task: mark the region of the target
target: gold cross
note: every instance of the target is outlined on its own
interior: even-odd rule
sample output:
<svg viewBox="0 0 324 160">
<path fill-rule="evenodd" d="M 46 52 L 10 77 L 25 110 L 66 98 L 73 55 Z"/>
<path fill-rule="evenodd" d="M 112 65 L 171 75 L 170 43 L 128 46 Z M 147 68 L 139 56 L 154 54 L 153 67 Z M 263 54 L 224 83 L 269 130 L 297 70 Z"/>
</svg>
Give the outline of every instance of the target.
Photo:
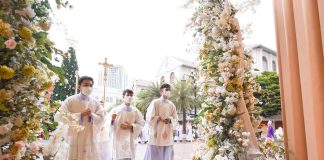
<svg viewBox="0 0 324 160">
<path fill-rule="evenodd" d="M 106 98 L 106 87 L 108 78 L 106 77 L 108 77 L 107 73 L 107 69 L 112 66 L 114 65 L 108 63 L 107 59 L 106 57 L 104 62 L 99 62 L 99 65 L 102 65 L 104 68 L 104 92 L 103 103 L 103 107 L 105 106 Z"/>
</svg>

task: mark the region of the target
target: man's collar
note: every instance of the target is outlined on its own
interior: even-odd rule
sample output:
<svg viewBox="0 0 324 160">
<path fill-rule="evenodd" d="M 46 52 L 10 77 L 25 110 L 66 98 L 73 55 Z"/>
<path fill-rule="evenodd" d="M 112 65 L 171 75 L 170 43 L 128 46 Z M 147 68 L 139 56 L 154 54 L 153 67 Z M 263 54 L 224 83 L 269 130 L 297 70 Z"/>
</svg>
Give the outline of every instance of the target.
<svg viewBox="0 0 324 160">
<path fill-rule="evenodd" d="M 79 93 L 79 96 L 81 100 L 90 100 L 90 96 L 83 95 L 82 93 Z"/>
</svg>

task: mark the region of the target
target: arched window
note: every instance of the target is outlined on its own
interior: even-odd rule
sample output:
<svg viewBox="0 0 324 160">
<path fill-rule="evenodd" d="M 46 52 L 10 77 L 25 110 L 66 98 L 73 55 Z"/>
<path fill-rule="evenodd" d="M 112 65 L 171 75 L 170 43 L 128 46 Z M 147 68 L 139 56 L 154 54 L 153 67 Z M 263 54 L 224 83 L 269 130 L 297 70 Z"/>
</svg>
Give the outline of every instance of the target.
<svg viewBox="0 0 324 160">
<path fill-rule="evenodd" d="M 268 71 L 268 63 L 267 58 L 263 56 L 262 59 L 262 63 L 263 71 Z"/>
<path fill-rule="evenodd" d="M 275 73 L 277 70 L 276 62 L 274 61 L 272 61 L 272 69 Z"/>
<path fill-rule="evenodd" d="M 166 77 L 162 76 L 160 82 L 161 84 L 165 83 L 165 78 Z"/>
<path fill-rule="evenodd" d="M 170 82 L 172 85 L 175 81 L 175 76 L 174 72 L 171 72 L 170 77 Z"/>
</svg>

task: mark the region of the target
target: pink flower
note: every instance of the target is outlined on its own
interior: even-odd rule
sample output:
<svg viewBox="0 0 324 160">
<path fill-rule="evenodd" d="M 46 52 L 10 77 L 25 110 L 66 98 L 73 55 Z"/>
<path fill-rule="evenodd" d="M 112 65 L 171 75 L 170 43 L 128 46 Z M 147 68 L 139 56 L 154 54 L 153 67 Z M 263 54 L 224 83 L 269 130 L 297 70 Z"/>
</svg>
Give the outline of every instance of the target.
<svg viewBox="0 0 324 160">
<path fill-rule="evenodd" d="M 20 148 L 25 146 L 25 143 L 22 141 L 17 141 L 16 143 L 15 141 L 15 147 L 16 145 L 19 149 Z"/>
<path fill-rule="evenodd" d="M 0 157 L 1 158 L 4 160 L 10 160 L 12 158 L 11 154 L 3 154 L 2 157 Z"/>
<path fill-rule="evenodd" d="M 40 147 L 39 146 L 35 144 L 36 145 L 32 145 L 31 147 L 31 151 L 34 153 L 37 153 L 40 149 Z"/>
<path fill-rule="evenodd" d="M 4 44 L 6 45 L 6 48 L 10 49 L 14 49 L 15 48 L 17 44 L 15 40 L 11 39 L 7 40 Z"/>
</svg>

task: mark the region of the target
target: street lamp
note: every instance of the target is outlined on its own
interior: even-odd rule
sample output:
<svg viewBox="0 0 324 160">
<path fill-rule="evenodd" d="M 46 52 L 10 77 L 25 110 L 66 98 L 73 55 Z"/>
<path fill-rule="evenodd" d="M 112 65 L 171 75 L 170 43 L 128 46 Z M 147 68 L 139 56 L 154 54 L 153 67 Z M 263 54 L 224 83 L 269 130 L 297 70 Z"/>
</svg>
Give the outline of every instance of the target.
<svg viewBox="0 0 324 160">
<path fill-rule="evenodd" d="M 197 114 L 197 110 L 196 99 L 196 88 L 197 88 L 195 76 L 194 70 L 191 70 L 190 77 L 192 78 L 194 86 L 194 101 L 195 99 L 194 108 L 194 116 L 196 119 Z"/>
<path fill-rule="evenodd" d="M 77 94 L 78 88 L 78 83 L 79 75 L 77 69 L 75 72 L 75 80 L 76 78 L 75 87 L 75 94 Z"/>
<path fill-rule="evenodd" d="M 194 99 L 196 103 L 197 91 L 196 92 L 197 87 L 196 83 L 195 74 L 196 74 L 194 69 L 191 69 L 191 70 L 190 74 L 184 74 L 186 75 L 192 79 L 193 80 L 194 90 Z M 194 104 L 194 116 L 196 119 L 197 115 L 197 106 L 195 102 Z"/>
</svg>

